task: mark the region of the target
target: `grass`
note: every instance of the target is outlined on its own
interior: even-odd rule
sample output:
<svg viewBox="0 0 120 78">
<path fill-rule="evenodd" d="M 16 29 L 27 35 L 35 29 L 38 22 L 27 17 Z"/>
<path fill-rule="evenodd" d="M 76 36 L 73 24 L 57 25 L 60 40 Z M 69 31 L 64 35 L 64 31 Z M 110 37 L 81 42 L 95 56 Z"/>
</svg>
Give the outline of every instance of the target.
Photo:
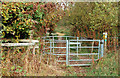
<svg viewBox="0 0 120 78">
<path fill-rule="evenodd" d="M 118 53 L 110 52 L 112 53 L 108 53 L 100 60 L 98 61 L 100 62 L 96 62 L 89 67 L 81 67 L 81 70 L 80 70 L 76 72 L 75 69 L 77 68 L 78 70 L 79 67 L 68 67 L 67 69 L 70 71 L 72 71 L 72 73 L 66 73 L 66 75 L 71 76 L 118 76 Z M 79 72 L 83 70 L 84 70 L 84 72 Z"/>
<path fill-rule="evenodd" d="M 100 62 L 96 62 L 90 67 L 72 67 L 68 66 L 68 67 L 63 64 L 57 63 L 54 58 L 51 59 L 51 63 L 47 64 L 46 61 L 46 60 L 48 57 L 49 56 L 43 57 L 45 56 L 42 56 L 42 60 L 41 63 L 39 63 L 40 59 L 40 53 L 37 53 L 34 57 L 32 53 L 29 54 L 28 61 L 28 70 L 26 70 L 26 56 L 27 52 L 31 52 L 29 51 L 27 51 L 24 47 L 23 49 L 19 51 L 19 48 L 14 51 L 12 51 L 12 48 L 10 52 L 9 50 L 11 49 L 9 47 L 7 52 L 7 50 L 5 51 L 2 50 L 3 52 L 1 60 L 2 59 L 1 63 L 2 67 L 1 71 L 2 70 L 1 74 L 4 76 L 118 76 L 118 52 L 120 51 L 114 52 L 110 52 L 105 54 L 104 57 L 100 60 L 98 61 Z M 9 56 L 8 57 L 8 53 L 9 51 Z"/>
<path fill-rule="evenodd" d="M 86 72 L 86 76 L 118 76 L 118 54 L 116 53 L 108 53 L 110 54 L 106 54 L 101 60 L 99 60 L 98 64 L 97 62 L 94 64 L 88 69 L 86 69 L 87 73 Z"/>
<path fill-rule="evenodd" d="M 58 25 L 55 29 L 54 31 L 56 32 L 63 33 L 67 36 L 71 35 L 70 34 L 70 30 L 71 30 L 69 26 L 60 26 Z"/>
</svg>

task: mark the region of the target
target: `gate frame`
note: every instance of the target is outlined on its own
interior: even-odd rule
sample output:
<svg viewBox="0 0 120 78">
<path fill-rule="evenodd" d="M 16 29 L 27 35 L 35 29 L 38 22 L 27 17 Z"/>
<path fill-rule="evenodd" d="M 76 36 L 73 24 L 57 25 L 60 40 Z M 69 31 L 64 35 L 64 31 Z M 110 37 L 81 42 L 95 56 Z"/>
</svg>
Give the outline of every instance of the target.
<svg viewBox="0 0 120 78">
<path fill-rule="evenodd" d="M 70 55 L 69 54 L 70 53 L 70 48 L 77 48 L 77 53 L 74 54 L 73 55 L 78 55 L 78 44 L 77 44 L 77 47 L 70 47 L 70 43 L 71 43 L 71 41 L 76 41 L 75 43 L 78 43 L 78 41 L 91 41 L 91 42 L 94 42 L 96 41 L 99 42 L 99 45 L 96 47 L 95 48 L 98 48 L 97 56 L 99 57 L 96 60 L 100 59 L 100 57 L 103 57 L 103 53 L 104 53 L 104 45 L 103 45 L 104 44 L 104 40 L 85 40 L 85 39 L 81 39 L 79 40 L 77 39 L 77 40 L 69 40 L 68 45 L 69 45 L 69 49 L 67 54 L 68 54 L 68 56 L 66 55 L 67 57 L 66 58 L 68 59 L 68 63 L 65 64 L 69 66 L 87 66 L 91 64 L 74 64 L 74 65 L 69 64 L 69 62 L 70 60 L 69 60 Z M 93 46 L 89 46 L 89 47 L 88 46 L 87 47 L 86 46 L 82 48 L 94 48 Z M 85 55 L 90 55 L 90 54 L 85 54 Z M 84 53 L 81 53 L 81 54 L 84 54 Z M 95 54 L 93 54 L 94 56 Z M 100 54 L 102 55 L 100 56 Z M 84 60 L 83 58 L 82 60 Z M 80 47 L 81 48 L 81 47 Z M 68 58 L 67 57 L 68 57 Z M 79 61 L 79 60 L 78 61 Z"/>
<path fill-rule="evenodd" d="M 78 53 L 78 41 L 99 41 L 98 54 L 98 59 L 103 57 L 104 49 L 104 40 L 91 40 L 83 39 L 79 39 L 79 37 L 69 36 L 44 36 L 46 37 L 42 37 L 44 41 L 43 42 L 45 43 L 45 40 L 49 40 L 50 45 L 49 50 L 50 48 L 50 54 L 55 55 L 54 52 L 54 47 L 55 49 L 54 45 L 55 41 L 55 37 L 59 37 L 57 38 L 61 37 L 64 38 L 64 37 L 67 39 L 63 40 L 56 40 L 59 41 L 65 41 L 66 43 L 66 47 L 65 46 L 64 48 L 66 48 L 66 52 L 67 53 L 63 55 L 66 55 L 66 65 L 69 66 L 75 66 L 73 65 L 69 65 L 69 58 L 70 44 L 69 45 L 70 41 L 76 41 L 77 43 L 77 55 Z M 68 40 L 68 38 L 76 38 L 76 40 Z M 44 52 L 43 55 L 45 52 L 45 46 L 43 52 Z M 53 49 L 53 51 L 51 54 L 51 49 Z M 63 47 L 55 47 L 58 48 L 63 48 Z M 46 38 L 52 38 L 50 39 L 44 39 Z M 82 65 L 75 65 L 76 66 L 80 66 Z M 85 64 L 83 65 L 82 66 L 85 66 Z M 52 46 L 53 44 L 53 48 Z M 44 44 L 44 45 L 45 45 L 46 44 Z"/>
</svg>

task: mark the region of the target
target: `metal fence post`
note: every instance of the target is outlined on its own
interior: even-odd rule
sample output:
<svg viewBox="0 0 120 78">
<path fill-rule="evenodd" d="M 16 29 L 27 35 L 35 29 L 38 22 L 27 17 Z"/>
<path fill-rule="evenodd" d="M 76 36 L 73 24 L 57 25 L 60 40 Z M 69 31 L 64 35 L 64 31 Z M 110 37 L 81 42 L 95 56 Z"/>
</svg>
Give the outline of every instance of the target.
<svg viewBox="0 0 120 78">
<path fill-rule="evenodd" d="M 100 39 L 99 41 L 99 45 L 98 48 L 99 46 L 98 51 L 98 60 L 100 56 Z"/>
<path fill-rule="evenodd" d="M 53 37 L 53 55 L 54 53 L 54 35 Z"/>
<path fill-rule="evenodd" d="M 69 59 L 68 54 L 69 56 L 68 49 L 68 40 L 66 40 L 66 65 L 68 65 L 69 60 L 68 57 Z"/>
<path fill-rule="evenodd" d="M 77 58 L 78 56 L 78 36 L 77 38 Z"/>
<path fill-rule="evenodd" d="M 103 57 L 104 49 L 104 40 L 101 40 L 101 57 Z"/>
<path fill-rule="evenodd" d="M 51 54 L 52 44 L 51 46 L 52 43 L 50 39 L 50 56 Z"/>
</svg>

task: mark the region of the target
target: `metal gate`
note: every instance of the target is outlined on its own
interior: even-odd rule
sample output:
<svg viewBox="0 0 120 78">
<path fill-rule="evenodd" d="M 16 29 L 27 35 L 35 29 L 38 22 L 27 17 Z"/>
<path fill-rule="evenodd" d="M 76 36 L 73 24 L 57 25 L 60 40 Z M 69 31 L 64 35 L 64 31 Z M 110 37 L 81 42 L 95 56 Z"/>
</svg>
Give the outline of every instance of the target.
<svg viewBox="0 0 120 78">
<path fill-rule="evenodd" d="M 70 66 L 86 66 L 91 65 L 91 62 L 94 61 L 98 60 L 100 57 L 103 57 L 103 44 L 100 43 L 101 41 L 101 40 L 85 40 L 79 39 L 81 40 L 69 40 L 68 45 L 69 49 L 67 53 L 67 57 L 66 64 Z M 71 49 L 75 49 L 76 50 L 71 50 Z M 102 39 L 102 41 L 102 43 L 103 41 Z"/>
<path fill-rule="evenodd" d="M 67 64 L 65 65 L 72 66 L 86 66 L 91 65 L 91 62 L 94 61 L 98 60 L 99 58 L 103 57 L 104 47 L 103 45 L 104 41 L 105 40 L 91 40 L 79 39 L 78 37 L 68 36 L 47 36 L 43 37 L 44 39 L 44 54 L 50 54 L 58 57 L 58 58 L 62 57 L 65 59 L 57 59 L 57 62 L 64 62 Z M 65 46 L 60 46 L 60 45 L 64 45 Z M 96 44 L 98 45 L 95 45 Z"/>
</svg>

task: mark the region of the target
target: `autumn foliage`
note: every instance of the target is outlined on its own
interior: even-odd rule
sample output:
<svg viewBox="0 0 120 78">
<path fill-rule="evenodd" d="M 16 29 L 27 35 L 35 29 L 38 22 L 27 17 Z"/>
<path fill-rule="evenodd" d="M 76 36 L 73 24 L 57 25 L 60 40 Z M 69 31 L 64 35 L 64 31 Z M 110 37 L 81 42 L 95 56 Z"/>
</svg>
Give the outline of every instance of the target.
<svg viewBox="0 0 120 78">
<path fill-rule="evenodd" d="M 46 33 L 46 28 L 50 28 L 51 33 L 54 29 L 54 28 L 56 25 L 55 23 L 59 21 L 63 16 L 63 14 L 64 12 L 61 11 L 65 11 L 61 8 L 64 7 L 59 4 L 61 3 L 51 3 L 53 2 L 45 3 L 38 2 L 32 3 L 34 2 L 22 3 L 23 2 L 19 3 L 9 2 L 10 3 L 6 2 L 3 2 L 2 5 L 2 21 L 3 31 L 2 29 L 3 37 L 6 38 L 29 38 L 30 32 L 30 30 L 34 30 L 35 33 L 41 35 L 42 33 L 42 35 Z"/>
</svg>

